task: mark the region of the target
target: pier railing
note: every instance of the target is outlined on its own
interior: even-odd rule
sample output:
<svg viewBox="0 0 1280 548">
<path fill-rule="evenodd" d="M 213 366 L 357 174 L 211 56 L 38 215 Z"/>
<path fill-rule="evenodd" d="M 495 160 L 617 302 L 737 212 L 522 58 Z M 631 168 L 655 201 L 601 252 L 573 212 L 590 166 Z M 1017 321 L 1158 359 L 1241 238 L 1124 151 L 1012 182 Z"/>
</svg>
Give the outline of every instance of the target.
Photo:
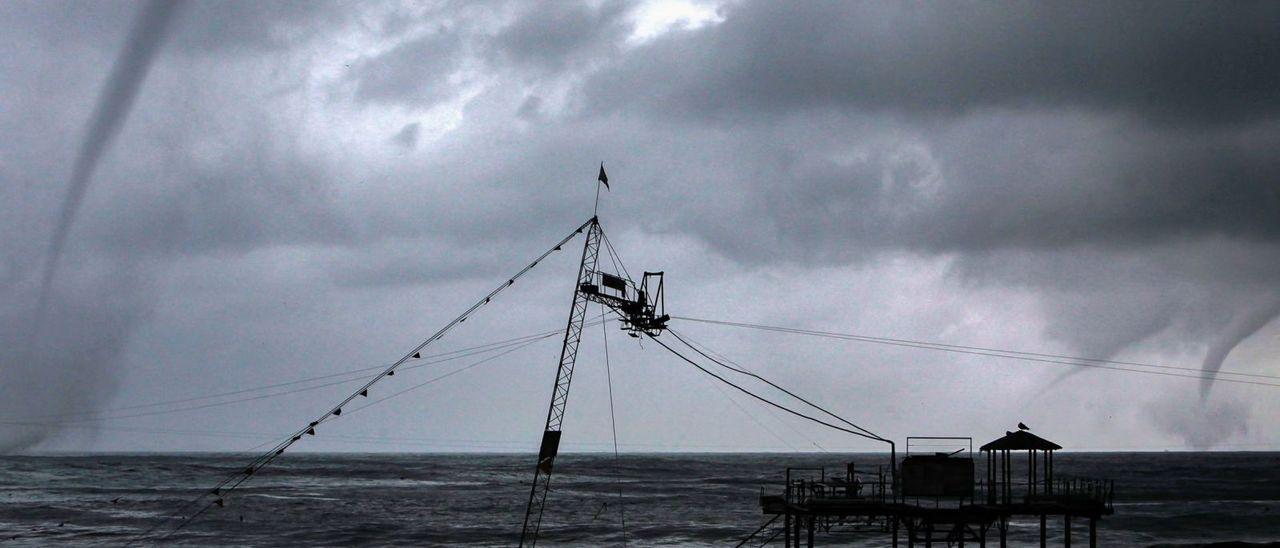
<svg viewBox="0 0 1280 548">
<path fill-rule="evenodd" d="M 919 506 L 926 504 L 933 507 L 972 504 L 983 502 L 990 506 L 1013 506 L 1055 504 L 1109 513 L 1113 511 L 1114 495 L 1114 480 L 1082 477 L 1058 477 L 1049 485 L 1037 481 L 1034 490 L 1028 481 L 1012 481 L 1007 484 L 1011 492 L 1021 494 L 1009 500 L 1001 497 L 1007 485 L 1002 482 L 993 486 L 982 480 L 976 481 L 972 496 L 961 497 L 896 497 L 891 476 L 882 466 L 869 471 L 856 470 L 850 466 L 840 473 L 829 473 L 828 469 L 821 467 L 788 468 L 783 496 L 766 496 L 762 486 L 761 503 L 774 506 L 789 505 L 803 506 L 818 501 L 861 501 L 879 503 L 907 503 Z"/>
<path fill-rule="evenodd" d="M 768 494 L 763 486 L 759 503 L 768 520 L 738 545 L 764 538 L 766 544 L 781 535 L 786 546 L 799 546 L 806 530 L 810 547 L 815 533 L 890 533 L 895 547 L 901 529 L 905 528 L 909 545 L 916 541 L 958 543 L 962 546 L 969 540 L 984 546 L 988 531 L 999 535 L 1003 546 L 1010 521 L 1022 517 L 1039 517 L 1042 547 L 1044 543 L 1046 519 L 1051 516 L 1063 517 L 1069 532 L 1072 518 L 1089 520 L 1090 546 L 1096 546 L 1095 528 L 1098 519 L 1113 513 L 1114 483 L 1106 479 L 1064 476 L 1036 481 L 987 482 L 976 478 L 955 482 L 956 475 L 942 477 L 940 488 L 931 490 L 928 483 L 920 484 L 894 489 L 901 475 L 881 467 L 867 471 L 857 470 L 850 463 L 842 473 L 819 467 L 787 468 L 784 491 Z"/>
<path fill-rule="evenodd" d="M 1114 495 L 1114 480 L 1072 476 L 1056 478 L 1048 484 L 1042 481 L 1032 483 L 1025 481 L 998 482 L 993 485 L 980 480 L 976 484 L 976 500 L 985 501 L 987 505 L 1062 504 L 1080 507 L 1094 507 L 1109 513 L 1113 511 Z M 1011 498 L 1005 498 L 1006 487 L 1015 495 Z"/>
<path fill-rule="evenodd" d="M 840 474 L 828 474 L 824 467 L 788 467 L 784 495 L 780 502 L 796 505 L 804 505 L 816 500 L 860 500 L 883 503 L 894 501 L 891 473 L 878 466 L 874 471 L 859 471 L 850 466 Z"/>
<path fill-rule="evenodd" d="M 1098 504 L 1108 511 L 1113 511 L 1114 497 L 1114 481 L 1105 479 L 1078 477 L 1061 477 L 1055 479 L 1052 496 L 1060 500 L 1082 502 L 1090 502 Z"/>
</svg>

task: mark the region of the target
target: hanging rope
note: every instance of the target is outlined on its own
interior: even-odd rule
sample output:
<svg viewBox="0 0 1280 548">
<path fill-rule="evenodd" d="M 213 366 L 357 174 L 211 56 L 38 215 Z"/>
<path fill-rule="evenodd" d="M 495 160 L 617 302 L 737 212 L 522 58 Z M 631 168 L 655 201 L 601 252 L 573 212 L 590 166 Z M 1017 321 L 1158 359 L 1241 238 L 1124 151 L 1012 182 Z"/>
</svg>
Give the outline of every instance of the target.
<svg viewBox="0 0 1280 548">
<path fill-rule="evenodd" d="M 613 393 L 612 389 L 611 370 L 608 347 L 607 325 L 602 324 L 602 336 L 607 380 L 614 459 L 614 475 L 618 493 L 618 503 L 623 543 L 623 547 L 627 546 L 627 535 L 625 515 L 625 503 L 620 473 L 620 462 Z M 602 314 L 604 314 L 604 305 L 601 303 Z"/>
<path fill-rule="evenodd" d="M 717 384 L 712 384 L 716 391 L 762 429 L 767 432 L 793 452 L 800 452 L 798 448 L 781 436 L 752 414 L 749 410 L 739 403 L 721 386 Z M 793 424 L 780 418 L 776 410 L 770 407 L 763 407 L 762 410 L 769 416 L 798 437 L 802 438 L 822 453 L 829 453 L 827 449 L 802 429 L 798 428 Z M 686 345 L 691 344 L 702 347 L 704 351 L 715 356 L 721 360 L 743 369 L 748 369 L 740 364 L 711 349 L 704 344 L 695 341 L 687 340 Z M 668 332 L 672 328 L 668 327 Z"/>
<path fill-rule="evenodd" d="M 352 410 L 346 413 L 347 416 L 394 398 L 405 393 L 418 389 L 492 361 L 547 338 L 543 337 L 530 340 L 496 355 L 487 357 L 467 365 L 440 375 L 401 391 L 374 401 L 367 405 Z M 161 541 L 166 540 L 213 506 L 222 506 L 222 496 L 234 490 L 249 479 L 250 475 L 242 473 L 236 476 L 237 480 L 219 489 L 215 488 L 213 493 L 218 497 L 207 503 L 195 514 L 179 522 L 177 526 L 162 537 Z M 203 495 L 190 501 L 169 516 L 172 517 L 182 513 L 204 498 Z M 275 437 L 270 440 L 246 451 L 246 453 L 282 439 Z M 159 523 L 140 536 L 145 537 L 156 530 L 163 523 Z"/>
<path fill-rule="evenodd" d="M 632 279 L 623 262 L 620 255 L 616 251 L 611 242 L 603 231 L 601 231 L 601 238 L 615 267 L 615 272 L 623 274 L 628 279 Z"/>
<path fill-rule="evenodd" d="M 798 452 L 801 450 L 779 434 L 754 415 L 745 407 L 734 399 L 723 387 L 717 384 L 711 384 L 712 387 L 745 416 L 763 430 L 771 435 L 787 449 L 793 452 Z M 825 453 L 825 449 L 791 425 L 780 421 L 786 427 L 794 433 L 805 438 Z M 764 408 L 776 421 L 777 418 L 772 409 Z"/>
<path fill-rule="evenodd" d="M 219 482 L 208 494 L 215 497 L 193 515 L 183 520 L 160 540 L 167 538 L 220 502 L 224 493 L 234 490 L 247 481 L 258 471 L 272 462 L 306 435 L 314 436 L 318 427 L 326 421 L 342 415 L 342 408 L 358 397 L 367 397 L 369 389 L 383 378 L 394 375 L 397 368 L 411 359 L 421 359 L 421 350 L 441 338 L 455 326 L 463 322 L 475 311 L 485 305 L 551 254 L 561 248 L 595 221 L 594 217 L 581 225 L 481 299 L 395 362 L 376 375 L 355 391 L 318 417 L 254 460 L 241 471 Z M 162 524 L 158 524 L 126 544 L 130 546 L 153 532 Z M 189 503 L 174 514 L 182 512 L 193 503 Z M 191 502 L 197 502 L 206 497 L 203 495 Z"/>
<path fill-rule="evenodd" d="M 347 412 L 347 415 L 351 415 L 405 394 L 419 389 L 444 379 L 455 375 L 492 361 L 550 337 L 545 337 L 526 342 L 520 345 L 495 355 L 483 359 L 441 375 L 434 377 L 423 382 L 404 389 L 373 401 L 360 407 L 355 408 Z"/>
<path fill-rule="evenodd" d="M 669 332 L 685 345 L 707 359 L 726 369 L 757 379 L 803 403 L 843 423 L 864 433 L 868 436 L 881 441 L 888 441 L 882 437 L 827 410 L 757 374 L 747 370 L 730 366 L 710 356 L 706 353 L 692 345 L 675 330 L 668 328 Z"/>
<path fill-rule="evenodd" d="M 677 357 L 693 366 L 704 373 L 735 389 L 744 393 L 766 404 L 798 417 L 832 429 L 879 442 L 888 442 L 888 440 L 856 430 L 852 430 L 794 410 L 758 395 L 727 379 L 709 370 L 667 345 L 658 338 L 651 336 L 649 338 Z"/>
<path fill-rule="evenodd" d="M 1225 377 L 1223 375 L 1272 379 L 1280 379 L 1277 375 L 1222 371 L 1210 375 L 1200 369 L 1081 357 L 950 344 L 933 342 L 828 332 L 786 327 L 754 324 L 678 316 L 672 316 L 672 319 L 694 322 L 834 339 L 855 341 L 973 355 L 1012 359 L 1038 363 L 1055 364 L 1094 368 L 1115 371 L 1243 384 L 1280 388 L 1280 384 Z M 1182 374 L 1168 371 L 1189 371 L 1197 374 Z M 1163 370 L 1157 371 L 1130 368 L 1143 367 Z"/>
<path fill-rule="evenodd" d="M 114 411 L 152 407 L 205 400 L 281 387 L 302 384 L 337 377 L 352 377 L 336 381 L 289 390 L 205 404 L 132 414 L 95 416 L 75 419 L 44 421 L 27 420 L 29 418 L 0 419 L 0 424 L 51 426 L 65 426 L 79 423 L 107 421 L 204 409 L 300 393 L 348 383 L 373 377 L 360 374 L 375 368 L 382 369 L 386 364 L 372 368 L 363 368 L 314 377 L 215 394 L 146 404 L 126 406 L 105 410 Z M 398 371 L 404 372 L 521 345 L 526 342 L 546 339 L 559 334 L 562 330 L 553 330 L 423 357 L 422 361 L 400 367 Z M 75 417 L 94 413 L 86 412 L 61 415 L 46 415 L 38 417 Z M 593 326 L 602 321 L 600 315 L 586 323 Z"/>
<path fill-rule="evenodd" d="M 372 377 L 368 375 L 359 375 L 354 377 L 289 390 L 285 390 L 252 396 L 197 405 L 119 415 L 93 416 L 84 418 L 50 421 L 0 420 L 0 424 L 33 425 L 61 425 L 98 422 L 167 414 L 207 409 L 313 391 L 334 386 L 343 385 Z M 556 334 L 555 333 L 534 338 L 456 355 L 400 368 L 400 372 L 438 364 L 512 347 L 520 347 L 527 342 L 544 340 Z M 195 401 L 222 396 L 215 395 L 189 399 Z M 335 376 L 352 376 L 351 372 L 332 375 Z M 249 389 L 233 392 L 240 393 L 251 391 L 256 389 Z M 298 381 L 293 383 L 280 383 L 283 384 L 297 384 L 310 381 Z M 179 403 L 184 400 L 174 400 Z"/>
</svg>

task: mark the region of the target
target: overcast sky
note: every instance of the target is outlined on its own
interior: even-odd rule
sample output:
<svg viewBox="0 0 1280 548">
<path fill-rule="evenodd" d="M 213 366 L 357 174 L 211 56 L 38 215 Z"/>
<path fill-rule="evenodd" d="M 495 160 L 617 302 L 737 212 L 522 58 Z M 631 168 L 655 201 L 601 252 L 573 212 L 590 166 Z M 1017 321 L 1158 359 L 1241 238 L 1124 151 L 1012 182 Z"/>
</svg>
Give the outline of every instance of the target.
<svg viewBox="0 0 1280 548">
<path fill-rule="evenodd" d="M 604 160 L 612 186 L 599 205 L 603 227 L 631 271 L 665 270 L 668 312 L 674 315 L 1193 368 L 1220 355 L 1236 379 L 1280 385 L 1280 381 L 1280 3 L 825 3 L 656 1 L 359 3 L 189 2 L 170 10 L 160 3 L 0 2 L 0 448 L 7 450 L 243 450 L 295 430 L 360 385 L 354 382 L 266 397 L 348 378 L 255 389 L 390 363 L 591 216 L 597 163 Z M 675 320 L 679 332 L 885 436 L 958 435 L 988 441 L 1021 421 L 1070 449 L 1280 448 L 1280 387 L 1131 373 L 763 332 Z M 560 349 L 553 336 L 328 424 L 299 450 L 536 450 Z M 610 326 L 607 333 L 620 445 L 626 450 L 872 450 L 880 446 L 785 418 Z M 425 354 L 564 328 L 581 246 L 576 239 Z M 602 327 L 587 328 L 565 423 L 565 450 L 611 448 Z M 405 371 L 376 385 L 369 402 L 494 355 L 483 354 Z"/>
</svg>

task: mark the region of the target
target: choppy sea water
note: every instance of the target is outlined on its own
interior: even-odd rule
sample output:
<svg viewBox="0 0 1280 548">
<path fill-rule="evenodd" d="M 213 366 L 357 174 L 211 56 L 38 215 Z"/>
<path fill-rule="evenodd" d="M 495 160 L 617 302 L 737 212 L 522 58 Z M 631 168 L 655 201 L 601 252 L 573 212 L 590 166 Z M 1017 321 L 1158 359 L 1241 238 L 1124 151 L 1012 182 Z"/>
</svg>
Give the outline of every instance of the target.
<svg viewBox="0 0 1280 548">
<path fill-rule="evenodd" d="M 532 455 L 344 454 L 296 454 L 283 457 L 228 498 L 225 508 L 214 507 L 168 538 L 154 536 L 139 543 L 235 546 L 404 545 L 514 545 L 518 539 L 532 471 Z M 606 546 L 623 544 L 623 527 L 629 545 L 731 546 L 764 522 L 757 500 L 762 491 L 778 491 L 786 466 L 825 466 L 841 470 L 848 460 L 865 469 L 885 462 L 877 455 L 802 454 L 666 454 L 613 456 L 563 454 L 558 460 L 540 542 L 544 545 Z M 124 545 L 159 523 L 161 534 L 179 521 L 170 514 L 246 462 L 244 457 L 210 454 L 167 455 L 0 456 L 0 546 Z M 1280 453 L 1065 453 L 1054 460 L 1057 474 L 1111 478 L 1116 482 L 1115 514 L 1099 523 L 1101 546 L 1192 545 L 1231 541 L 1265 543 L 1280 541 Z M 888 546 L 887 535 L 817 536 L 820 546 Z M 1014 546 L 1032 545 L 1037 536 L 1037 522 L 1015 522 L 1010 537 Z M 1061 546 L 1060 523 L 1050 524 L 1051 542 Z M 1077 528 L 1076 543 L 1085 538 Z"/>
</svg>

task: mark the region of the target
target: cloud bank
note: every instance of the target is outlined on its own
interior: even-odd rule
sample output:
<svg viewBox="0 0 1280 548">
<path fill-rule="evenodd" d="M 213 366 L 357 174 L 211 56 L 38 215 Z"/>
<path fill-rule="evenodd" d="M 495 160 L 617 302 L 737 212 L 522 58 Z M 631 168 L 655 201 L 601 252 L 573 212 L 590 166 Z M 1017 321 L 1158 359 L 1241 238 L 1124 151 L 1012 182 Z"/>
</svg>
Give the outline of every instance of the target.
<svg viewBox="0 0 1280 548">
<path fill-rule="evenodd" d="M 117 355 L 121 398 L 145 398 L 148 381 L 181 388 L 198 381 L 231 388 L 377 358 L 373 350 L 410 341 L 440 309 L 589 214 L 594 166 L 604 159 L 616 184 L 602 205 L 607 229 L 627 253 L 672 275 L 671 304 L 691 314 L 997 347 L 1275 373 L 1264 353 L 1240 351 L 1273 333 L 1264 306 L 1280 282 L 1280 96 L 1280 10 L 1269 4 L 1148 3 L 1000 6 L 758 2 L 395 4 L 231 4 L 192 2 L 176 21 L 126 128 L 81 210 L 65 280 L 74 291 L 132 264 L 157 304 L 125 309 L 135 335 Z M 1278 434 L 1258 419 L 1276 410 L 1264 403 L 1204 415 L 1228 436 L 1209 439 L 1189 419 L 1157 424 L 1147 409 L 1184 404 L 1185 392 L 1154 387 L 1142 376 L 1083 371 L 1042 392 L 1059 371 L 840 347 L 821 350 L 733 335 L 692 333 L 744 352 L 743 361 L 794 364 L 799 381 L 835 402 L 874 387 L 859 413 L 889 433 L 908 433 L 920 423 L 1001 433 L 1012 415 L 1040 425 L 1090 404 L 1115 406 L 1114 418 L 1058 424 L 1067 439 L 1201 446 L 1273 439 Z M 0 114 L 0 129 L 21 147 L 0 152 L 0 172 L 12 214 L 0 218 L 17 237 L 4 243 L 7 310 L 22 318 L 21 292 L 40 278 L 29 269 L 61 203 L 37 182 L 71 154 L 63 137 L 84 122 L 92 94 L 63 85 L 110 64 L 100 53 L 131 28 L 115 10 L 90 5 L 71 11 L 15 3 L 2 8 L 16 38 L 5 50 L 1 91 L 19 107 Z M 444 399 L 441 426 L 419 425 L 419 435 L 445 437 L 466 420 L 505 440 L 525 431 L 508 417 L 542 413 L 456 396 Z M 503 320 L 562 322 L 565 295 L 546 289 Z M 700 427 L 652 419 L 629 426 L 666 443 Z M 700 414 L 693 387 L 664 390 L 671 413 Z M 258 425 L 262 412 L 230 409 L 185 420 Z M 488 391 L 506 402 L 522 402 L 546 384 L 529 380 Z M 637 357 L 636 386 L 660 386 L 674 378 Z M 1203 405 L 1216 410 L 1224 397 L 1257 397 L 1259 389 L 1218 386 Z M 727 442 L 755 439 L 750 429 L 723 427 Z M 903 400 L 953 402 L 966 394 L 966 406 L 908 406 Z M 283 402 L 275 415 L 303 414 L 304 403 Z M 662 20 L 692 22 L 641 28 L 659 10 Z M 201 365 L 187 365 L 192 347 L 201 349 Z M 79 290 L 85 306 L 100 298 Z"/>
</svg>

